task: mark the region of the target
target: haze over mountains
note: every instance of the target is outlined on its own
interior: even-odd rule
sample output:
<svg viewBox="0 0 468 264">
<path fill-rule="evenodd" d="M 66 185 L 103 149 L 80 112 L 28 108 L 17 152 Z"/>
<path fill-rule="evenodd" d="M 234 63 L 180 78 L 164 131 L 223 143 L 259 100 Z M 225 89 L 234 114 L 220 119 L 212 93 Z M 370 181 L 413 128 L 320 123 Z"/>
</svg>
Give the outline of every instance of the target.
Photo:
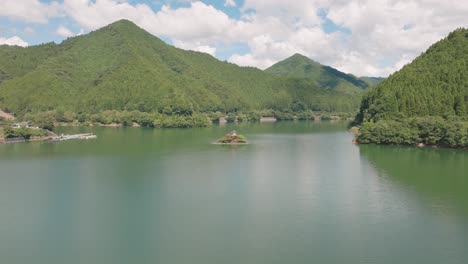
<svg viewBox="0 0 468 264">
<path fill-rule="evenodd" d="M 369 85 L 366 81 L 320 64 L 300 55 L 295 55 L 273 66 L 265 71 L 250 67 L 242 67 L 226 62 L 222 62 L 207 54 L 179 49 L 166 44 L 129 21 L 121 20 L 89 34 L 68 39 L 59 45 L 53 43 L 25 48 L 5 46 L 0 46 L 0 107 L 18 114 L 59 109 L 65 111 L 92 113 L 108 110 L 171 111 L 177 115 L 192 111 L 205 112 L 215 111 L 228 112 L 239 110 L 266 109 L 299 111 L 309 109 L 316 111 L 345 112 L 357 111 L 362 94 Z"/>
</svg>

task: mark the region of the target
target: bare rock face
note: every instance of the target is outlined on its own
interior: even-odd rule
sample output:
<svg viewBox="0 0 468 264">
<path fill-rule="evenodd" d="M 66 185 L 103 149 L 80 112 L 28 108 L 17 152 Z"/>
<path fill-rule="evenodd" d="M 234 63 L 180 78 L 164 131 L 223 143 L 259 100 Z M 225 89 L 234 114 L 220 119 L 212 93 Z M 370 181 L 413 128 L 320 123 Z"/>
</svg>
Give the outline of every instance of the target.
<svg viewBox="0 0 468 264">
<path fill-rule="evenodd" d="M 14 120 L 15 118 L 15 116 L 13 114 L 4 112 L 1 109 L 0 111 L 0 117 L 2 117 L 7 120 Z"/>
</svg>

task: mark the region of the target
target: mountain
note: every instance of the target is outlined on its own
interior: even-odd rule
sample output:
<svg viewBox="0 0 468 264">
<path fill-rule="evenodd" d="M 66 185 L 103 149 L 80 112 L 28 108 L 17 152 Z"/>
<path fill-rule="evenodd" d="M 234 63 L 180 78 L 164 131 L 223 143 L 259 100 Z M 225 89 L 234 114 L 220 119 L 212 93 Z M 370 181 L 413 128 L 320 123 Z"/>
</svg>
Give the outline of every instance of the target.
<svg viewBox="0 0 468 264">
<path fill-rule="evenodd" d="M 257 109 L 334 111 L 353 112 L 359 108 L 358 97 L 349 97 L 350 93 L 335 89 L 326 89 L 310 79 L 304 78 L 292 78 L 271 74 L 252 67 L 240 67 L 234 64 L 222 62 L 207 54 L 179 49 L 169 45 L 127 20 L 121 20 L 86 35 L 70 38 L 59 44 L 47 44 L 24 48 L 18 47 L 0 46 L 0 108 L 20 115 L 51 110 L 70 111 L 77 113 L 97 113 L 107 110 L 137 110 L 147 112 L 160 112 L 184 115 L 193 112 L 208 112 L 217 111 L 226 112 Z"/>
<path fill-rule="evenodd" d="M 380 77 L 360 77 L 360 79 L 367 83 L 370 87 L 371 86 L 378 84 L 384 80 L 386 78 Z"/>
<path fill-rule="evenodd" d="M 362 126 L 357 140 L 362 143 L 403 144 L 409 145 L 418 144 L 440 145 L 454 147 L 468 147 L 468 35 L 468 29 L 461 28 L 456 30 L 443 39 L 433 45 L 424 53 L 402 69 L 372 88 L 362 101 L 355 123 Z"/>
<path fill-rule="evenodd" d="M 417 116 L 439 116 L 456 115 L 464 118 L 468 118 L 468 29 L 458 29 L 442 40 L 431 46 L 427 51 L 410 63 L 373 88 L 363 100 L 358 118 L 358 122 L 385 119 L 395 115 L 410 117 Z"/>
<path fill-rule="evenodd" d="M 364 80 L 362 80 L 350 74 L 347 74 L 328 66 L 323 65 L 307 57 L 300 54 L 294 54 L 294 55 L 286 59 L 275 64 L 266 70 L 267 72 L 278 75 L 296 78 L 306 78 L 314 81 L 321 87 L 335 91 L 348 94 L 357 94 L 362 93 L 363 89 L 369 88 L 370 84 Z"/>
</svg>

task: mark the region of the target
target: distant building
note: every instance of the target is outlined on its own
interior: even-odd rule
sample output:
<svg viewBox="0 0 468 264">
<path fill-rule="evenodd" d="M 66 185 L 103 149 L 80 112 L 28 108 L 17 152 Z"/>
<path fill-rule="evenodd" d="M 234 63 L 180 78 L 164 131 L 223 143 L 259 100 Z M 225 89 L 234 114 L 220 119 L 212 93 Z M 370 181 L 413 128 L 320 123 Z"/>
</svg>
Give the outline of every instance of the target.
<svg viewBox="0 0 468 264">
<path fill-rule="evenodd" d="M 17 123 L 13 123 L 12 126 L 14 128 L 32 128 L 30 122 L 21 122 Z"/>
<path fill-rule="evenodd" d="M 260 122 L 275 122 L 278 120 L 274 117 L 261 117 L 260 120 Z"/>
<path fill-rule="evenodd" d="M 219 119 L 219 123 L 222 124 L 227 123 L 227 121 L 226 117 L 220 117 Z"/>
</svg>

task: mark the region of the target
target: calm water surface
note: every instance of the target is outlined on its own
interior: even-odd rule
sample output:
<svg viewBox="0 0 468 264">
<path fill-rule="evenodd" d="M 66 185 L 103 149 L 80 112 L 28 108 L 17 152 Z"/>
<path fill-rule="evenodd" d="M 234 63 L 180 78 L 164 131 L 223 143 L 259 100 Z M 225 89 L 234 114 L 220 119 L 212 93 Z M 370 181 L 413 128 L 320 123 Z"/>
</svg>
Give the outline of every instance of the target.
<svg viewBox="0 0 468 264">
<path fill-rule="evenodd" d="M 98 140 L 0 145 L 0 263 L 94 264 L 121 263 L 201 264 L 318 263 L 460 263 L 468 262 L 468 151 L 371 146 L 357 146 L 350 143 L 352 138 L 343 123 L 284 122 L 275 124 L 249 124 L 234 127 L 250 139 L 251 144 L 246 146 L 221 146 L 209 144 L 234 126 L 201 129 L 69 128 L 65 132 L 92 131 L 98 135 Z"/>
</svg>

